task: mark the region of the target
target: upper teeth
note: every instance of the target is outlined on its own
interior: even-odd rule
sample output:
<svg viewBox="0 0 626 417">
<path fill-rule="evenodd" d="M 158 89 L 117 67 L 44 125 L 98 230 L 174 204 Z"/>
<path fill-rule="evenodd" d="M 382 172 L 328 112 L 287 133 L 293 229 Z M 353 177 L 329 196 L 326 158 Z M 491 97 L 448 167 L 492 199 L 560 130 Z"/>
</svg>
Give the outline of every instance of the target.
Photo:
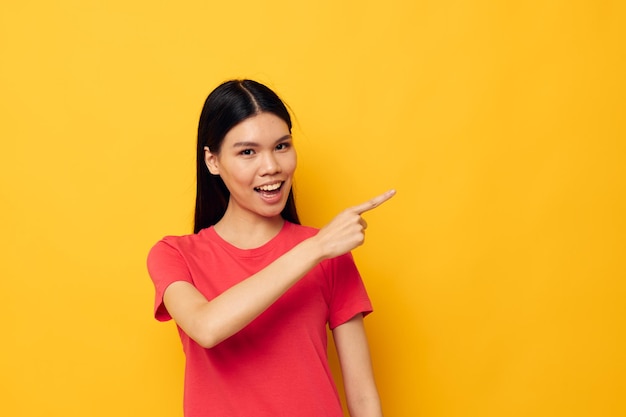
<svg viewBox="0 0 626 417">
<path fill-rule="evenodd" d="M 258 187 L 259 190 L 268 191 L 272 191 L 277 189 L 280 188 L 281 184 L 282 183 L 275 183 L 277 184 L 265 185 Z"/>
</svg>

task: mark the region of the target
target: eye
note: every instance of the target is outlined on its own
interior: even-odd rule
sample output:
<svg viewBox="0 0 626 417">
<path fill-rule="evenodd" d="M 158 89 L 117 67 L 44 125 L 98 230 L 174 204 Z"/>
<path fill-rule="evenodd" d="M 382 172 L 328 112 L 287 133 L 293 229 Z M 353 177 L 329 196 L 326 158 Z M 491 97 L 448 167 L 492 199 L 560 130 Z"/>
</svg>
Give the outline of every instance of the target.
<svg viewBox="0 0 626 417">
<path fill-rule="evenodd" d="M 254 150 L 250 149 L 245 149 L 241 151 L 240 154 L 245 156 L 249 156 L 254 154 Z"/>
<path fill-rule="evenodd" d="M 288 149 L 291 145 L 287 142 L 282 142 L 284 143 L 281 143 L 276 146 L 276 150 L 278 150 L 279 151 Z"/>
</svg>

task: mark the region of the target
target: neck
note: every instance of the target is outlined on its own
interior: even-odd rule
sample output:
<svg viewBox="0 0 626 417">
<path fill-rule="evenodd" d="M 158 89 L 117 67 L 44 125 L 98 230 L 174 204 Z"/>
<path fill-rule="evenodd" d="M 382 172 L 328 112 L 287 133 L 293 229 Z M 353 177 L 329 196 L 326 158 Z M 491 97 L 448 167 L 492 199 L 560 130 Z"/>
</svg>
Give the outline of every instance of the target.
<svg viewBox="0 0 626 417">
<path fill-rule="evenodd" d="M 250 249 L 262 246 L 277 235 L 284 225 L 284 220 L 280 215 L 268 218 L 260 217 L 251 218 L 244 216 L 239 216 L 227 210 L 221 220 L 213 226 L 222 239 L 235 246 L 241 249 Z"/>
</svg>

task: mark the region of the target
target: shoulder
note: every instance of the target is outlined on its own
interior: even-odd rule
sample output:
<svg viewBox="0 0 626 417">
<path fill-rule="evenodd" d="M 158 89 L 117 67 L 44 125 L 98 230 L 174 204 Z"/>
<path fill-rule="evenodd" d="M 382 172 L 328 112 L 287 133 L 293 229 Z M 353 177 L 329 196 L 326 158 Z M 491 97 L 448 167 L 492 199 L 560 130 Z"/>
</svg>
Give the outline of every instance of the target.
<svg viewBox="0 0 626 417">
<path fill-rule="evenodd" d="M 178 248 L 182 246 L 186 246 L 192 244 L 197 239 L 197 235 L 166 235 L 156 242 L 153 248 L 158 247 L 167 246 L 175 248 Z"/>
<path fill-rule="evenodd" d="M 149 257 L 158 254 L 163 255 L 161 254 L 186 253 L 193 252 L 206 244 L 207 240 L 210 240 L 207 235 L 209 234 L 205 232 L 206 228 L 196 234 L 178 235 L 167 235 L 162 238 L 153 245 L 149 252 Z"/>
</svg>

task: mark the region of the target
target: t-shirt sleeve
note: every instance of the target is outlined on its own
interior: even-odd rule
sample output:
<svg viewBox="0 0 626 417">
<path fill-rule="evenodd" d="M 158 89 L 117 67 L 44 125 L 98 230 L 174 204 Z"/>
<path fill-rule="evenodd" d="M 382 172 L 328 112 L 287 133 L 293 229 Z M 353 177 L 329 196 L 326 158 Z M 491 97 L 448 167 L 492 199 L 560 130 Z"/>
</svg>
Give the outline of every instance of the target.
<svg viewBox="0 0 626 417">
<path fill-rule="evenodd" d="M 163 300 L 164 293 L 168 286 L 174 282 L 179 281 L 185 281 L 193 284 L 188 265 L 178 249 L 170 244 L 165 238 L 152 247 L 148 255 L 147 262 L 148 271 L 155 288 L 154 317 L 160 321 L 169 321 L 171 317 L 164 305 Z"/>
<path fill-rule="evenodd" d="M 331 292 L 330 303 L 329 326 L 332 329 L 346 322 L 359 313 L 366 315 L 373 311 L 372 305 L 359 272 L 355 264 L 351 252 L 328 260 L 326 267 L 331 278 Z"/>
</svg>

